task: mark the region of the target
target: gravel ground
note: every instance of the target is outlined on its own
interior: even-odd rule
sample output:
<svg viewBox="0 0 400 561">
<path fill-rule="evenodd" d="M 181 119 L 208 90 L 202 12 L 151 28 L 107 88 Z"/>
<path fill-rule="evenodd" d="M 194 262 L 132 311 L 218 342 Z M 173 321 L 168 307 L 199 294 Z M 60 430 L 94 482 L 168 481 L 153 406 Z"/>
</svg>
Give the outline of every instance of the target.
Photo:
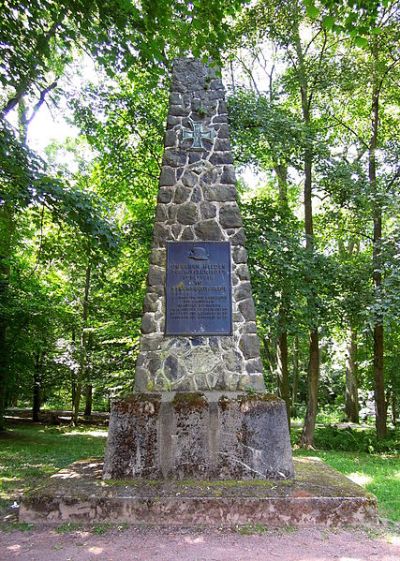
<svg viewBox="0 0 400 561">
<path fill-rule="evenodd" d="M 0 532 L 0 561 L 92 561 L 96 559 L 104 561 L 285 561 L 400 561 L 400 535 L 390 535 L 381 532 L 358 530 L 342 530 L 338 531 L 315 529 L 306 529 L 287 531 L 270 531 L 264 534 L 247 535 L 237 532 L 203 532 L 179 530 L 164 530 L 128 528 L 123 530 L 109 529 L 99 526 L 89 531 L 78 530 L 66 533 L 59 533 L 55 530 L 43 529 L 24 531 Z M 99 535 L 94 532 L 106 532 Z"/>
</svg>

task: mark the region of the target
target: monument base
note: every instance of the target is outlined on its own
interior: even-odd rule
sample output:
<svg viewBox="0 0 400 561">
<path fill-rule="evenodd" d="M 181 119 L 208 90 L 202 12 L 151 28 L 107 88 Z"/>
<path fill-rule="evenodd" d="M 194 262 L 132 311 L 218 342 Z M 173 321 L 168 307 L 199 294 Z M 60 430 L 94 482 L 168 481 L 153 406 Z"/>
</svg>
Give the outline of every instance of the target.
<svg viewBox="0 0 400 561">
<path fill-rule="evenodd" d="M 243 525 L 272 527 L 293 526 L 333 526 L 376 522 L 377 516 L 376 499 L 343 475 L 314 458 L 298 458 L 294 460 L 296 479 L 275 481 L 263 480 L 231 481 L 212 481 L 190 480 L 176 481 L 133 479 L 102 481 L 102 462 L 93 460 L 77 462 L 50 477 L 41 487 L 25 495 L 22 500 L 19 515 L 20 522 L 48 524 L 59 524 L 63 522 L 87 523 L 100 522 L 163 526 L 172 528 L 183 527 L 231 528 Z"/>
<path fill-rule="evenodd" d="M 103 479 L 139 478 L 154 479 L 204 479 L 211 480 L 238 479 L 291 479 L 294 473 L 285 405 L 281 399 L 269 394 L 248 394 L 208 392 L 200 393 L 166 392 L 162 393 L 137 393 L 127 398 L 114 401 L 111 412 L 108 441 L 104 465 Z"/>
</svg>

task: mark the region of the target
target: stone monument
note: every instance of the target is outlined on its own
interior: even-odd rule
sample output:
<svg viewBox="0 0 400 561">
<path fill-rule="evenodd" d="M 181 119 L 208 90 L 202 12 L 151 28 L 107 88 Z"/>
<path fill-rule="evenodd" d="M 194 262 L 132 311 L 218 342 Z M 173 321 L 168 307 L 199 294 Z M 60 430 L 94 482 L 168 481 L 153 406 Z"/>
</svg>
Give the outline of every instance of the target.
<svg viewBox="0 0 400 561">
<path fill-rule="evenodd" d="M 361 488 L 316 459 L 297 458 L 294 478 L 285 405 L 282 400 L 265 393 L 241 218 L 235 198 L 235 178 L 229 144 L 226 108 L 222 83 L 213 70 L 194 60 L 179 60 L 174 64 L 171 96 L 147 290 L 144 306 L 140 352 L 137 363 L 135 394 L 113 402 L 105 464 L 95 459 L 78 461 L 50 478 L 41 487 L 24 495 L 19 514 L 21 521 L 47 523 L 108 521 L 170 526 L 231 527 L 252 524 L 265 526 L 358 524 L 376 520 L 376 500 Z"/>
<path fill-rule="evenodd" d="M 111 413 L 109 435 L 103 474 L 103 478 L 195 478 L 238 479 L 293 478 L 293 466 L 284 401 L 265 393 L 253 302 L 242 221 L 236 199 L 235 175 L 229 141 L 228 120 L 223 84 L 214 70 L 193 59 L 180 59 L 174 62 L 170 102 L 147 288 L 144 304 L 140 350 L 136 367 L 135 392 L 132 396 L 114 401 Z"/>
</svg>

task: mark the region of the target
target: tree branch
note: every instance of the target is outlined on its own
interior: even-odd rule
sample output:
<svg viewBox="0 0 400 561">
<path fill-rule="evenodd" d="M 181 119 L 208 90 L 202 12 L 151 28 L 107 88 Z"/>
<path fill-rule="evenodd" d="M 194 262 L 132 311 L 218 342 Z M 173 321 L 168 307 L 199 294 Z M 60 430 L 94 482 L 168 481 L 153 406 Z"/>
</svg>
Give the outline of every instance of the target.
<svg viewBox="0 0 400 561">
<path fill-rule="evenodd" d="M 31 122 L 41 107 L 44 103 L 46 99 L 47 94 L 57 87 L 58 83 L 58 77 L 54 82 L 42 90 L 41 89 L 39 100 L 34 106 L 31 113 L 30 117 L 25 120 L 26 125 L 28 126 Z"/>
<path fill-rule="evenodd" d="M 362 232 L 355 230 L 343 229 L 343 233 L 344 232 L 351 234 L 354 234 L 361 237 L 369 240 L 373 243 L 374 239 L 373 237 L 368 235 L 364 232 Z"/>
<path fill-rule="evenodd" d="M 398 179 L 400 178 L 400 166 L 396 171 L 394 175 L 389 182 L 386 187 L 387 190 L 389 190 L 397 180 Z"/>
<path fill-rule="evenodd" d="M 332 118 L 339 124 L 350 132 L 356 136 L 356 137 L 367 150 L 369 149 L 369 144 L 361 138 L 359 134 L 351 127 L 336 117 L 332 114 L 328 115 Z"/>
<path fill-rule="evenodd" d="M 64 6 L 57 19 L 53 23 L 44 36 L 40 36 L 32 50 L 33 57 L 36 57 L 35 61 L 32 65 L 30 71 L 24 78 L 16 88 L 16 93 L 6 104 L 4 108 L 0 112 L 0 118 L 4 119 L 9 112 L 16 107 L 16 106 L 27 92 L 33 81 L 37 78 L 37 74 L 39 62 L 39 55 L 36 53 L 40 53 L 39 45 L 40 45 L 44 42 L 49 43 L 50 39 L 55 36 L 58 28 L 64 19 L 68 12 L 68 6 Z"/>
<path fill-rule="evenodd" d="M 323 30 L 321 27 L 317 32 L 311 39 L 309 43 L 307 44 L 304 51 L 304 55 L 306 55 L 309 49 L 312 44 L 317 38 L 321 33 Z"/>
</svg>

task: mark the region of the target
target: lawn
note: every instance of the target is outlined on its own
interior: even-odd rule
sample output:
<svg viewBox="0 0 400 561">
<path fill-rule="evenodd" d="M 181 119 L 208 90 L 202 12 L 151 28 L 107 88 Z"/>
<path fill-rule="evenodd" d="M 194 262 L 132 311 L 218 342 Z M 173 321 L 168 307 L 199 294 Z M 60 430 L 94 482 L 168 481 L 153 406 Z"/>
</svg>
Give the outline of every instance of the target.
<svg viewBox="0 0 400 561">
<path fill-rule="evenodd" d="M 399 455 L 370 454 L 363 452 L 331 451 L 322 451 L 320 450 L 312 451 L 294 450 L 295 456 L 317 456 L 334 468 L 341 472 L 373 494 L 377 497 L 379 513 L 381 517 L 389 519 L 393 521 L 400 522 L 400 459 Z"/>
<path fill-rule="evenodd" d="M 78 459 L 103 456 L 107 433 L 103 428 L 85 426 L 81 428 L 63 427 L 47 427 L 46 426 L 28 425 L 17 425 L 0 436 L 0 520 L 10 504 L 17 500 L 20 493 L 39 484 L 43 479 Z"/>
<path fill-rule="evenodd" d="M 28 425 L 17 425 L 4 434 L 0 436 L 0 516 L 5 513 L 8 506 L 25 490 L 35 486 L 48 476 L 77 459 L 103 456 L 107 431 L 101 428 L 93 427 L 72 428 L 68 427 L 48 427 Z M 369 454 L 365 452 L 329 451 L 311 451 L 295 450 L 295 456 L 306 455 L 317 456 L 377 496 L 380 516 L 400 523 L 400 456 L 393 454 Z"/>
</svg>

